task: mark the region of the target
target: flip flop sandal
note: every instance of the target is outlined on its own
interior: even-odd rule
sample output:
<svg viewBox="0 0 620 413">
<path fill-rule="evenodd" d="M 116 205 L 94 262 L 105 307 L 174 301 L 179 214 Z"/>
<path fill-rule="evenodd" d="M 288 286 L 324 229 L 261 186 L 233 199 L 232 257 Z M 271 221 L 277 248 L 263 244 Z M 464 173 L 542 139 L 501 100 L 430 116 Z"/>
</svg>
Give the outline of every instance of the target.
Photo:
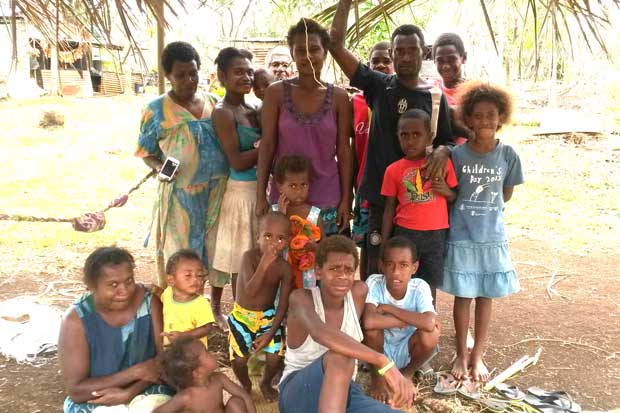
<svg viewBox="0 0 620 413">
<path fill-rule="evenodd" d="M 515 401 L 520 401 L 525 400 L 526 394 L 513 385 L 509 385 L 505 383 L 499 383 L 495 385 L 495 390 L 503 396 L 510 400 Z"/>
<path fill-rule="evenodd" d="M 580 405 L 572 401 L 570 397 L 566 392 L 562 391 L 547 391 L 538 387 L 528 387 L 528 393 L 540 399 L 544 403 L 555 405 L 566 410 L 567 412 L 574 413 L 580 413 L 582 410 Z"/>
<path fill-rule="evenodd" d="M 565 413 L 569 412 L 569 411 L 555 404 L 550 403 L 546 401 L 548 399 L 542 399 L 532 394 L 528 394 L 524 400 L 526 403 L 540 411 L 542 413 Z"/>
<path fill-rule="evenodd" d="M 440 350 L 438 344 L 433 350 L 433 352 L 415 372 L 414 375 L 419 376 L 423 378 L 429 378 L 434 372 L 434 370 L 430 364 L 431 361 L 439 354 Z"/>
<path fill-rule="evenodd" d="M 508 404 L 504 401 L 492 398 L 481 398 L 481 399 L 477 401 L 486 409 L 498 413 L 504 412 L 508 407 Z"/>
<path fill-rule="evenodd" d="M 435 393 L 446 395 L 449 395 L 457 393 L 460 383 L 449 373 L 439 373 L 436 374 L 437 380 L 436 384 L 433 389 Z"/>
<path fill-rule="evenodd" d="M 460 394 L 466 398 L 471 400 L 475 400 L 479 401 L 481 397 L 481 383 L 479 382 L 472 381 L 469 379 L 461 381 L 461 384 L 457 391 Z"/>
</svg>

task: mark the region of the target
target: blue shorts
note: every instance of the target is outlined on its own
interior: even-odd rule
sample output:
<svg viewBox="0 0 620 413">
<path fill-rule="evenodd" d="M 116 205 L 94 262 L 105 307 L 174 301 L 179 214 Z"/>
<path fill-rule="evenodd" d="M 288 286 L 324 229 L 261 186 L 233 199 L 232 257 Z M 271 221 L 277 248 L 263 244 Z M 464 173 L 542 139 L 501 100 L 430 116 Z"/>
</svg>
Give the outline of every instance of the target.
<svg viewBox="0 0 620 413">
<path fill-rule="evenodd" d="M 395 362 L 397 368 L 401 369 L 405 367 L 411 363 L 411 358 L 409 348 L 409 341 L 411 337 L 415 332 L 415 331 L 410 335 L 397 342 L 389 341 L 384 338 L 384 353 L 387 357 Z"/>
<path fill-rule="evenodd" d="M 323 365 L 323 357 L 320 357 L 306 367 L 287 376 L 279 386 L 279 413 L 316 413 L 319 409 L 319 400 L 324 376 Z M 395 410 L 388 406 L 375 400 L 364 394 L 359 384 L 351 381 L 349 389 L 346 410 L 347 413 L 404 413 L 400 410 Z"/>
</svg>

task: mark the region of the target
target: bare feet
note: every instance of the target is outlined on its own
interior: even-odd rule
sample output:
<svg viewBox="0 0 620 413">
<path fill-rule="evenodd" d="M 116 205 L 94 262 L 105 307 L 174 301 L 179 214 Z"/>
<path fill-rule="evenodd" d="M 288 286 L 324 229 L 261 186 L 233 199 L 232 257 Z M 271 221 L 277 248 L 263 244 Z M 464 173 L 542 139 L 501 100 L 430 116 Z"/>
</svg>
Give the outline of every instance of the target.
<svg viewBox="0 0 620 413">
<path fill-rule="evenodd" d="M 489 378 L 490 374 L 487 368 L 483 362 L 481 358 L 476 357 L 472 357 L 470 363 L 472 380 L 474 381 L 487 382 Z"/>
<path fill-rule="evenodd" d="M 373 398 L 385 404 L 389 404 L 390 395 L 388 389 L 387 383 L 383 377 L 376 374 L 371 374 L 371 384 L 369 392 L 369 395 Z"/>
<path fill-rule="evenodd" d="M 227 317 L 220 313 L 215 313 L 214 316 L 216 322 L 219 328 L 226 334 L 229 330 L 227 319 Z"/>
<path fill-rule="evenodd" d="M 462 357 L 458 356 L 454 359 L 452 368 L 451 372 L 455 379 L 460 380 L 468 377 L 468 361 L 469 355 Z"/>
<path fill-rule="evenodd" d="M 277 390 L 269 383 L 265 383 L 264 381 L 261 381 L 260 385 L 260 389 L 264 397 L 267 402 L 273 402 L 278 400 L 278 396 L 279 394 Z"/>
</svg>

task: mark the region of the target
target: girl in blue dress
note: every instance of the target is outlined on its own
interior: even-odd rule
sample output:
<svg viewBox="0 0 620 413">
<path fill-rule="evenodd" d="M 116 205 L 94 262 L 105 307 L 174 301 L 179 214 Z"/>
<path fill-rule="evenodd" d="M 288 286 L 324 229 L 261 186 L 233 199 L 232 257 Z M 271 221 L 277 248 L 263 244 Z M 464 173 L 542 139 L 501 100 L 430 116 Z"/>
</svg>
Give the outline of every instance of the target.
<svg viewBox="0 0 620 413">
<path fill-rule="evenodd" d="M 450 231 L 447 243 L 442 290 L 455 296 L 453 312 L 457 343 L 456 356 L 451 372 L 457 379 L 470 378 L 476 381 L 486 381 L 489 377 L 489 372 L 482 359 L 486 344 L 492 308 L 492 299 L 506 296 L 518 291 L 520 287 L 509 253 L 503 215 L 504 205 L 512 196 L 514 186 L 523 183 L 523 178 L 520 160 L 513 148 L 500 142 L 495 136 L 500 127 L 509 121 L 513 110 L 512 98 L 508 92 L 495 85 L 479 82 L 470 82 L 462 86 L 459 109 L 466 124 L 475 134 L 475 138 L 453 150 L 452 159 L 458 180 L 458 195 L 450 213 Z M 469 353 L 466 344 L 470 318 L 471 301 L 475 299 L 475 345 Z"/>
</svg>

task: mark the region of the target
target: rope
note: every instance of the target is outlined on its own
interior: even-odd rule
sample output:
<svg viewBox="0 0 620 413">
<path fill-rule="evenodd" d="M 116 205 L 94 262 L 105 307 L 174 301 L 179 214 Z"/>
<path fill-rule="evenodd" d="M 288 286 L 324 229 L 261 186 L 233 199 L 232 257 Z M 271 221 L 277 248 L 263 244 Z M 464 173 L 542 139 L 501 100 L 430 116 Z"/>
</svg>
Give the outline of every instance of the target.
<svg viewBox="0 0 620 413">
<path fill-rule="evenodd" d="M 303 24 L 304 22 L 305 35 L 306 53 L 306 57 L 308 61 L 309 62 L 313 73 L 313 77 L 315 81 L 319 86 L 319 87 L 323 87 L 324 86 L 319 79 L 317 79 L 314 66 L 311 59 L 310 60 L 309 49 L 309 38 L 308 29 L 306 21 L 306 18 L 302 18 Z"/>
<path fill-rule="evenodd" d="M 0 214 L 0 221 L 33 222 L 67 222 L 72 223 L 74 230 L 82 232 L 92 232 L 100 230 L 105 226 L 105 218 L 104 213 L 112 208 L 124 206 L 128 200 L 130 194 L 138 189 L 150 178 L 157 173 L 153 169 L 126 193 L 110 202 L 104 209 L 96 212 L 90 212 L 78 217 L 70 218 L 45 217 L 22 215 Z"/>
</svg>

